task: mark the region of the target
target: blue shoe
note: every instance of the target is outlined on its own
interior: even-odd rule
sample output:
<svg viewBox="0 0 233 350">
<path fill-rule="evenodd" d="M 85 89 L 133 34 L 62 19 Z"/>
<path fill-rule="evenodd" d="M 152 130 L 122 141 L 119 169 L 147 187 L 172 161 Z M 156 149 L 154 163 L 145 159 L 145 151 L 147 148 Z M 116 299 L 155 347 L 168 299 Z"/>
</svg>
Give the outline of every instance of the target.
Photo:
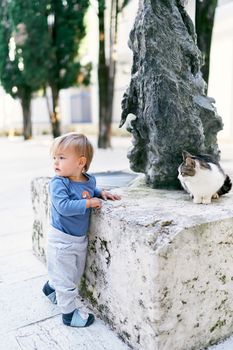
<svg viewBox="0 0 233 350">
<path fill-rule="evenodd" d="M 53 304 L 57 304 L 56 295 L 56 293 L 54 289 L 49 285 L 48 281 L 47 281 L 42 290 L 45 295 Z"/>
<path fill-rule="evenodd" d="M 63 314 L 62 317 L 63 323 L 68 326 L 75 327 L 87 327 L 94 323 L 95 318 L 93 314 L 88 314 L 84 313 L 77 309 L 74 310 L 74 311 L 68 314 Z"/>
</svg>

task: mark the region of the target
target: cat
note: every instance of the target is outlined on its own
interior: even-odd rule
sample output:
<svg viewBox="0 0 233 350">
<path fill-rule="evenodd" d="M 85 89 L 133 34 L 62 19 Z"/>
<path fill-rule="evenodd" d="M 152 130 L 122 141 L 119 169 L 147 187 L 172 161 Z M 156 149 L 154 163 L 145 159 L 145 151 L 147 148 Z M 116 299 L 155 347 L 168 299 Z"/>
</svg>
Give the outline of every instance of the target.
<svg viewBox="0 0 233 350">
<path fill-rule="evenodd" d="M 204 204 L 210 204 L 213 197 L 215 199 L 231 190 L 232 185 L 230 177 L 226 175 L 220 165 L 211 155 L 205 154 L 194 156 L 186 151 L 182 152 L 183 159 L 183 163 L 179 165 L 178 172 L 178 178 L 180 181 L 182 186 L 193 198 L 193 202 L 197 204 L 201 203 Z"/>
</svg>

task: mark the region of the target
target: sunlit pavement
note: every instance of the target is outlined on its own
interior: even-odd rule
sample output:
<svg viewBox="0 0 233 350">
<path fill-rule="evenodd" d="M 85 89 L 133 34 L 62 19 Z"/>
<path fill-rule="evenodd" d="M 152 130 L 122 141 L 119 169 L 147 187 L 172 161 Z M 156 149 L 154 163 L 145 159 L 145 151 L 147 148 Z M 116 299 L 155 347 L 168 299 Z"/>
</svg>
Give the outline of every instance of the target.
<svg viewBox="0 0 233 350">
<path fill-rule="evenodd" d="M 0 324 L 0 350 L 50 350 L 72 349 L 93 350 L 124 350 L 129 349 L 101 320 L 97 320 L 93 326 L 86 329 L 74 329 L 63 326 L 57 307 L 50 304 L 42 295 L 41 288 L 46 280 L 46 268 L 33 254 L 31 248 L 31 239 L 33 215 L 31 201 L 30 185 L 33 178 L 39 176 L 52 176 L 53 172 L 49 155 L 50 137 L 42 137 L 31 141 L 23 142 L 21 138 L 0 138 L 1 159 L 0 188 L 0 268 L 0 303 L 1 307 Z M 129 165 L 126 153 L 131 144 L 129 137 L 113 138 L 113 148 L 108 150 L 96 150 L 91 169 L 92 172 L 100 172 L 110 170 L 129 170 Z M 233 144 L 226 143 L 220 145 L 222 152 L 222 166 L 233 174 Z M 208 349 L 211 350 L 233 350 L 233 338 Z M 95 146 L 97 139 L 90 137 Z"/>
</svg>

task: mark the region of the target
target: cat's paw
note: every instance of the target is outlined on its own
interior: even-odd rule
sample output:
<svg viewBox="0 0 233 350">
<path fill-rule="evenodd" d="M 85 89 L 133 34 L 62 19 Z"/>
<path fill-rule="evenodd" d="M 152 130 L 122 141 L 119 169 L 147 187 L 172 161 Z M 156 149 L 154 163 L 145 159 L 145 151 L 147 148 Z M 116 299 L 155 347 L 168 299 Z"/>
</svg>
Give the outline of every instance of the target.
<svg viewBox="0 0 233 350">
<path fill-rule="evenodd" d="M 203 198 L 202 200 L 202 204 L 210 204 L 211 202 L 211 198 Z"/>
<path fill-rule="evenodd" d="M 194 197 L 193 199 L 193 203 L 197 204 L 201 204 L 202 202 L 202 198 L 198 197 Z"/>
<path fill-rule="evenodd" d="M 218 193 L 215 193 L 212 197 L 212 199 L 218 199 L 219 197 Z"/>
</svg>

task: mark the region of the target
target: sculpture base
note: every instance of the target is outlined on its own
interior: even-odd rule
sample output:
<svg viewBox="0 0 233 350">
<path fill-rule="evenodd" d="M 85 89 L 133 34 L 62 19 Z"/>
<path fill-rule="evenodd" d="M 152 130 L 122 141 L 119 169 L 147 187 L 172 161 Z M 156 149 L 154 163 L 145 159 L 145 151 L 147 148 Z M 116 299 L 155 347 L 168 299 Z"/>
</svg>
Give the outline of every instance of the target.
<svg viewBox="0 0 233 350">
<path fill-rule="evenodd" d="M 194 205 L 188 195 L 181 191 L 154 190 L 139 184 L 135 187 L 117 189 L 117 193 L 122 193 L 122 201 L 106 202 L 101 210 L 93 211 L 89 236 L 89 249 L 85 273 L 81 286 L 82 293 L 99 313 L 125 341 L 135 349 L 160 350 L 187 350 L 203 348 L 233 333 L 233 273 L 232 267 L 233 221 L 232 193 L 224 196 L 209 205 Z M 46 185 L 35 178 L 33 198 L 41 197 L 41 188 L 46 189 Z M 37 206 L 37 215 L 45 206 L 34 202 L 34 210 Z M 36 247 L 37 252 L 41 253 L 43 247 Z"/>
</svg>

